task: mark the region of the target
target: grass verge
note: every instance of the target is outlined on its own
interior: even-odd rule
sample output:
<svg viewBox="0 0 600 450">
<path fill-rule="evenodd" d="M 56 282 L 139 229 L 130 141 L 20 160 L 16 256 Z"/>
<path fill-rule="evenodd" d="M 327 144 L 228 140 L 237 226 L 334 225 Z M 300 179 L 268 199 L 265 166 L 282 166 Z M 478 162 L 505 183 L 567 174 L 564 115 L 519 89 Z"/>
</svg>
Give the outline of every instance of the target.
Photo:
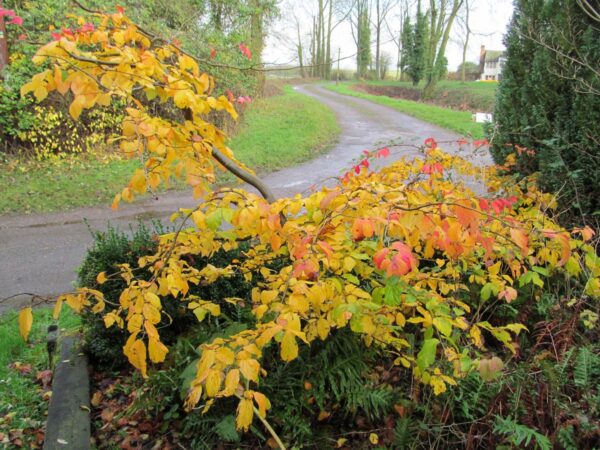
<svg viewBox="0 0 600 450">
<path fill-rule="evenodd" d="M 483 139 L 484 133 L 482 124 L 473 122 L 471 113 L 459 111 L 432 105 L 406 100 L 368 94 L 356 91 L 351 88 L 352 83 L 344 83 L 336 86 L 335 84 L 325 85 L 327 89 L 342 94 L 365 99 L 387 106 L 422 120 L 461 134 L 466 137 L 470 136 L 474 139 Z"/>
<path fill-rule="evenodd" d="M 332 111 L 314 99 L 296 92 L 287 85 L 282 95 L 257 100 L 249 106 L 244 115 L 244 120 L 230 145 L 240 160 L 259 172 L 264 173 L 292 165 L 310 159 L 317 153 L 326 149 L 339 135 L 340 129 Z M 0 214 L 46 212 L 100 204 L 109 204 L 114 196 L 126 183 L 135 168 L 139 167 L 139 161 L 86 156 L 64 160 L 36 163 L 0 164 L 0 184 L 3 188 L 3 194 L 0 198 Z"/>
<path fill-rule="evenodd" d="M 48 389 L 49 375 L 44 371 L 48 369 L 48 356 L 46 348 L 47 327 L 52 323 L 52 310 L 48 308 L 37 308 L 33 310 L 34 320 L 28 344 L 19 336 L 17 312 L 8 312 L 0 316 L 0 397 L 0 448 L 36 448 L 43 436 L 41 430 L 45 422 L 49 396 L 44 394 Z M 66 308 L 59 319 L 59 325 L 62 334 L 74 331 L 80 325 L 80 318 Z"/>
<path fill-rule="evenodd" d="M 482 82 L 470 81 L 463 83 L 459 81 L 442 80 L 436 85 L 431 102 L 437 105 L 456 109 L 469 110 L 472 112 L 492 112 L 494 108 L 498 83 L 496 82 Z M 384 81 L 367 81 L 366 84 L 383 90 L 398 91 L 406 90 L 415 92 L 420 97 L 424 84 L 413 86 L 412 82 L 402 81 L 382 80 Z"/>
</svg>

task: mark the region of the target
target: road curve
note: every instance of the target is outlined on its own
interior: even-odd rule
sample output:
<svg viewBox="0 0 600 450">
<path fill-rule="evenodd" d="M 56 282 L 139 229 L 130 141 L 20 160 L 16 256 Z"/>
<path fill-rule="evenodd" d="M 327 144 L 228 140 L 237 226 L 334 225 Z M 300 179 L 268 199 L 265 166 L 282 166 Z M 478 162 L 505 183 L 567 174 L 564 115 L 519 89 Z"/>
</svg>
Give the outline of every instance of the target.
<svg viewBox="0 0 600 450">
<path fill-rule="evenodd" d="M 126 231 L 130 223 L 153 218 L 164 220 L 180 207 L 191 207 L 195 203 L 189 192 L 167 192 L 157 197 L 132 204 L 123 204 L 118 211 L 112 211 L 109 205 L 46 214 L 0 216 L 0 299 L 22 293 L 30 293 L 45 296 L 50 296 L 71 290 L 76 277 L 75 273 L 93 239 L 86 222 L 92 230 L 105 230 L 108 222 Z M 416 147 L 429 137 L 433 136 L 440 142 L 457 140 L 460 136 L 387 107 L 362 99 L 340 95 L 316 85 L 306 85 L 295 88 L 300 92 L 316 98 L 334 111 L 341 127 L 341 134 L 338 141 L 329 152 L 303 164 L 269 174 L 263 178 L 273 189 L 277 196 L 289 196 L 325 182 L 332 177 L 340 175 L 363 150 L 379 148 L 393 141 L 407 145 L 390 146 L 394 157 L 416 154 Z M 8 301 L 0 302 L 0 313 L 23 303 L 29 297 L 17 296 Z M 456 145 L 446 145 L 447 150 L 457 151 Z M 483 164 L 490 162 L 482 159 Z"/>
</svg>

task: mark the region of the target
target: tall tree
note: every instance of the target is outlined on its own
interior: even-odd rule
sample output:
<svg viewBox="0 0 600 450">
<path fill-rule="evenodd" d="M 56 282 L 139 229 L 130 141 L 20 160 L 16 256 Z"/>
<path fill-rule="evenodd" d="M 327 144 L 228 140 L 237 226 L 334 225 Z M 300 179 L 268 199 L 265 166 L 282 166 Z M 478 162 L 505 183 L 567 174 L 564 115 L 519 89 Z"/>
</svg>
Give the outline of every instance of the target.
<svg viewBox="0 0 600 450">
<path fill-rule="evenodd" d="M 400 42 L 401 42 L 401 46 L 399 62 L 399 68 L 402 73 L 407 72 L 408 68 L 410 65 L 411 55 L 413 43 L 413 26 L 410 19 L 410 17 L 408 14 L 404 17 L 402 28 Z"/>
<path fill-rule="evenodd" d="M 408 68 L 407 72 L 413 83 L 416 86 L 425 75 L 427 66 L 429 51 L 429 32 L 426 14 L 422 12 L 420 0 L 419 0 L 415 24 L 412 28 L 411 46 L 409 51 Z"/>
<path fill-rule="evenodd" d="M 377 78 L 381 80 L 381 40 L 383 28 L 386 21 L 387 16 L 398 3 L 398 0 L 375 0 L 375 14 L 374 18 L 375 36 L 376 45 L 375 50 L 375 69 Z"/>
<path fill-rule="evenodd" d="M 357 3 L 362 4 L 358 17 L 357 38 L 357 72 L 359 78 L 367 76 L 368 68 L 371 62 L 371 35 L 368 4 L 367 1 L 358 0 Z"/>
<path fill-rule="evenodd" d="M 429 20 L 430 18 L 426 71 L 426 85 L 423 92 L 423 98 L 431 98 L 436 87 L 437 83 L 445 71 L 447 62 L 445 55 L 447 45 L 452 27 L 456 17 L 464 0 L 430 0 L 429 5 Z"/>
</svg>

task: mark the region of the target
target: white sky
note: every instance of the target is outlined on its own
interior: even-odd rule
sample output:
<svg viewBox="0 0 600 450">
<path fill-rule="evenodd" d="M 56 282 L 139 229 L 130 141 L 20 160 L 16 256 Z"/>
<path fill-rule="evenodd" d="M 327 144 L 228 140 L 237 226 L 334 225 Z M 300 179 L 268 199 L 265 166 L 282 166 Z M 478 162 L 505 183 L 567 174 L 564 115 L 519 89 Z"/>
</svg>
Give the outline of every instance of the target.
<svg viewBox="0 0 600 450">
<path fill-rule="evenodd" d="M 295 46 L 297 39 L 297 33 L 294 16 L 298 17 L 306 47 L 305 54 L 307 54 L 309 41 L 308 34 L 312 24 L 312 13 L 317 10 L 316 0 L 288 0 L 283 3 L 281 10 L 281 17 L 270 26 L 269 33 L 263 59 L 268 64 L 288 64 L 297 65 Z M 502 39 L 512 15 L 513 9 L 512 0 L 471 0 L 470 25 L 473 33 L 470 37 L 467 61 L 479 62 L 480 45 L 485 45 L 488 50 L 504 50 Z M 343 59 L 356 53 L 356 48 L 347 19 L 335 29 L 332 36 L 332 57 L 336 60 L 338 47 L 341 51 L 341 68 L 353 70 L 356 66 L 356 61 L 354 57 Z M 462 61 L 462 37 L 464 33 L 460 24 L 455 21 L 446 52 L 449 71 L 454 71 Z M 385 26 L 381 40 L 388 43 L 382 45 L 382 51 L 390 54 L 392 61 L 389 70 L 395 71 L 397 59 L 397 48 Z M 387 18 L 388 23 L 396 38 L 399 32 L 399 16 L 397 11 L 391 11 Z M 374 31 L 372 27 L 372 41 L 374 41 Z M 424 7 L 428 2 L 424 0 Z"/>
</svg>

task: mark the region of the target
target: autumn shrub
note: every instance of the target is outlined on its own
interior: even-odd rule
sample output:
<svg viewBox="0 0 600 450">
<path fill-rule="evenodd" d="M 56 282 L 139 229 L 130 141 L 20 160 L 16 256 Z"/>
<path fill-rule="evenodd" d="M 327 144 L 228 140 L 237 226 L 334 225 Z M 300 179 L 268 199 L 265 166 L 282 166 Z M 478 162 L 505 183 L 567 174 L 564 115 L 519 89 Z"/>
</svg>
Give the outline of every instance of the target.
<svg viewBox="0 0 600 450">
<path fill-rule="evenodd" d="M 557 199 L 536 189 L 535 179 L 505 176 L 514 163 L 514 155 L 501 166 L 478 168 L 462 157 L 444 152 L 431 137 L 415 158 L 380 164 L 391 153 L 388 147 L 364 152 L 354 166 L 326 187 L 289 198 L 278 198 L 247 168 L 236 160 L 223 132 L 206 120 L 212 111 L 225 111 L 234 118 L 238 116 L 228 96 L 214 96 L 214 82 L 194 59 L 179 48 L 140 29 L 119 10 L 111 15 L 95 14 L 99 25 L 65 35 L 43 46 L 33 60 L 39 64 L 52 63 L 54 67 L 38 74 L 21 91 L 42 97 L 55 90 L 75 93 L 69 109 L 75 120 L 86 110 L 108 103 L 114 95 L 128 99 L 120 143 L 121 151 L 139 155 L 143 164 L 115 199 L 114 207 L 177 177 L 184 177 L 199 200 L 197 207 L 177 211 L 171 219 L 181 221 L 177 229 L 159 236 L 155 252 L 97 275 L 95 288 L 113 280 L 124 282 L 117 304 L 91 286 L 57 298 L 56 314 L 65 303 L 77 312 L 91 311 L 101 316 L 107 328 L 119 328 L 127 337 L 122 352 L 145 380 L 171 355 L 162 328 L 171 302 L 194 314 L 202 326 L 228 318 L 229 310 L 251 313 L 231 335 L 215 335 L 200 344 L 196 361 L 191 366 L 184 404 L 185 411 L 205 414 L 224 405 L 234 415 L 236 430 L 266 429 L 277 446 L 286 447 L 279 434 L 285 427 L 272 416 L 280 387 L 265 395 L 269 376 L 309 354 L 330 348 L 343 333 L 352 333 L 366 359 L 368 388 L 342 390 L 338 379 L 320 379 L 327 391 L 315 390 L 314 404 L 336 411 L 336 405 L 369 421 L 394 404 L 384 385 L 395 378 L 411 380 L 411 397 L 443 395 L 476 370 L 484 378 L 501 377 L 502 361 L 519 354 L 519 336 L 531 330 L 510 315 L 495 317 L 496 304 L 530 303 L 543 296 L 555 278 L 565 281 L 584 302 L 583 311 L 594 325 L 600 288 L 600 260 L 592 243 L 594 231 L 588 227 L 565 230 L 553 219 Z M 254 186 L 259 194 L 240 188 L 211 189 L 210 184 L 222 167 Z M 217 299 L 198 291 L 229 279 L 250 298 L 239 295 Z M 136 96 L 173 105 L 185 114 L 185 121 L 159 116 Z M 364 347 L 384 356 L 389 370 L 380 373 Z M 370 444 L 387 443 L 395 437 L 369 433 Z M 212 264 L 216 255 L 240 252 L 221 266 Z M 23 309 L 21 324 L 28 325 L 30 310 Z M 324 357 L 330 363 L 341 350 Z M 306 383 L 318 375 L 303 373 Z M 364 443 L 365 432 L 352 438 Z"/>
<path fill-rule="evenodd" d="M 129 234 L 109 226 L 106 232 L 94 232 L 94 244 L 90 247 L 78 272 L 78 284 L 82 286 L 93 287 L 103 294 L 107 302 L 106 312 L 116 311 L 121 293 L 126 286 L 123 280 L 114 279 L 98 284 L 98 277 L 100 273 L 117 270 L 121 264 L 135 265 L 139 258 L 154 254 L 158 246 L 157 235 L 165 230 L 160 222 L 153 222 L 151 229 L 141 222 L 136 229 L 130 228 Z M 107 328 L 103 318 L 87 310 L 82 316 L 85 332 L 86 351 L 99 369 L 114 369 L 123 367 L 127 361 L 122 351 L 127 339 L 127 333 L 123 330 L 115 327 Z M 228 303 L 226 299 L 233 298 L 244 298 L 249 300 L 254 285 L 244 280 L 243 276 L 234 276 L 209 285 L 193 287 L 189 293 L 218 304 L 221 312 L 229 317 L 238 318 L 242 313 L 233 302 Z M 181 334 L 187 332 L 192 325 L 197 324 L 198 318 L 172 297 L 165 302 L 165 316 L 160 326 L 166 342 L 174 343 Z M 191 257 L 187 261 L 199 270 L 209 264 L 218 267 L 226 267 L 232 260 L 243 257 L 241 252 L 246 246 L 242 246 L 239 250 L 217 252 L 209 258 Z M 149 278 L 151 273 L 142 271 L 138 276 L 142 278 Z"/>
</svg>

